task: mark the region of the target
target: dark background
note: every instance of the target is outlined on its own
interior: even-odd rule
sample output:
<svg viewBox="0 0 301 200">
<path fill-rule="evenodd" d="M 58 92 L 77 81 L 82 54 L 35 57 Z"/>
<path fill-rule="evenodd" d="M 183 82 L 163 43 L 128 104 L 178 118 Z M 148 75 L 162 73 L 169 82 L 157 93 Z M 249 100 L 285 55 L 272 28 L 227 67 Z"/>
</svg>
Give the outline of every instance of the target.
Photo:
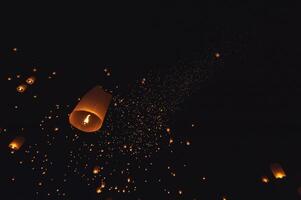
<svg viewBox="0 0 301 200">
<path fill-rule="evenodd" d="M 282 4 L 257 2 L 210 1 L 199 4 L 187 2 L 159 3 L 141 3 L 116 2 L 111 5 L 50 5 L 44 4 L 27 10 L 21 5 L 14 7 L 12 12 L 1 19 L 3 25 L 2 34 L 3 43 L 0 54 L 1 64 L 1 84 L 3 108 L 0 126 L 13 126 L 15 121 L 19 126 L 30 126 L 54 103 L 67 103 L 100 82 L 109 87 L 115 84 L 130 84 L 154 67 L 158 68 L 169 67 L 187 58 L 196 53 L 210 56 L 216 51 L 221 53 L 222 59 L 220 67 L 198 92 L 184 102 L 180 111 L 173 116 L 174 128 L 180 135 L 185 133 L 192 122 L 196 122 L 197 127 L 189 132 L 189 137 L 193 143 L 190 152 L 179 152 L 179 160 L 184 159 L 190 163 L 191 170 L 182 170 L 187 174 L 178 180 L 189 193 L 184 199 L 203 197 L 219 200 L 224 193 L 231 199 L 297 199 L 297 189 L 301 184 L 300 175 L 301 171 L 299 134 L 300 108 L 299 49 L 298 45 L 299 40 L 297 6 L 293 3 Z M 15 98 L 14 86 L 8 84 L 5 78 L 7 73 L 28 73 L 34 63 L 47 72 L 57 71 L 58 77 L 52 85 L 41 81 L 41 86 L 35 86 L 41 97 L 38 105 L 34 105 L 28 97 L 21 100 L 28 106 L 19 116 L 11 115 L 14 103 L 19 102 L 21 98 Z M 4 199 L 32 199 L 34 179 L 26 169 L 17 172 L 7 150 L 7 137 L 3 134 L 1 141 L 1 165 L 1 190 Z M 264 185 L 260 182 L 261 175 L 270 175 L 269 165 L 274 162 L 280 162 L 287 172 L 288 177 L 283 182 Z M 154 184 L 144 188 L 134 197 L 117 197 L 132 199 L 168 199 Z M 79 183 L 74 183 L 70 188 L 72 199 L 92 199 L 89 189 Z M 112 66 L 113 80 L 99 78 L 105 66 Z M 17 185 L 11 184 L 9 178 L 16 173 L 22 178 Z M 204 175 L 210 177 L 206 185 L 192 178 Z M 18 55 L 12 55 L 11 50 L 14 46 L 19 48 Z M 28 112 L 34 113 L 28 117 Z"/>
</svg>

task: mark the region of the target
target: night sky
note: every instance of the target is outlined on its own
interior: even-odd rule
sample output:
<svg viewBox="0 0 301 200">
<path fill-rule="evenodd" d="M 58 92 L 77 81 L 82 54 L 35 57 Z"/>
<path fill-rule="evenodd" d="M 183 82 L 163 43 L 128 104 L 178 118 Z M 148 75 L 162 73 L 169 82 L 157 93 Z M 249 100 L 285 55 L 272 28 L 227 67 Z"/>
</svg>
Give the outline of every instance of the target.
<svg viewBox="0 0 301 200">
<path fill-rule="evenodd" d="M 28 10 L 20 5 L 2 19 L 0 57 L 1 110 L 0 127 L 0 173 L 1 199 L 21 200 L 60 199 L 66 200 L 91 199 L 118 200 L 177 199 L 204 200 L 272 199 L 291 200 L 301 198 L 301 163 L 299 155 L 301 149 L 299 137 L 301 105 L 299 69 L 299 41 L 297 4 L 288 4 L 223 1 L 225 2 L 209 1 L 198 4 L 185 1 L 169 3 L 143 2 L 136 3 L 130 2 L 103 4 L 37 5 Z M 102 128 L 94 133 L 85 133 L 69 124 L 68 116 L 86 93 L 98 84 L 113 96 Z M 21 136 L 26 140 L 19 150 L 12 150 L 9 145 L 13 139 Z M 275 163 L 281 166 L 286 177 L 278 178 L 272 172 Z M 26 89 L 21 92 L 16 88 L 23 84 Z M 34 83 L 28 82 L 28 77 L 35 77 Z"/>
</svg>

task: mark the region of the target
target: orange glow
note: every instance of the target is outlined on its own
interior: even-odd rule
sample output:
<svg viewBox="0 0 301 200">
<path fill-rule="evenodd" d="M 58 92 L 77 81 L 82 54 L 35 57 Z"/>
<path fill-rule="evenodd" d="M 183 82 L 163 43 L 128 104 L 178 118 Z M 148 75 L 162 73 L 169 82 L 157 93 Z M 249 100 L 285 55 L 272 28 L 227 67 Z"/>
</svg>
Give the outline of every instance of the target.
<svg viewBox="0 0 301 200">
<path fill-rule="evenodd" d="M 99 194 L 102 192 L 102 188 L 101 187 L 97 187 L 96 189 L 96 193 Z"/>
<path fill-rule="evenodd" d="M 22 93 L 26 91 L 27 87 L 26 85 L 22 84 L 20 85 L 16 88 L 19 93 Z"/>
<path fill-rule="evenodd" d="M 167 133 L 170 133 L 171 131 L 171 129 L 170 128 L 166 128 Z"/>
<path fill-rule="evenodd" d="M 220 56 L 220 53 L 215 53 L 215 57 L 218 58 L 220 58 L 221 54 Z"/>
<path fill-rule="evenodd" d="M 262 182 L 264 183 L 268 183 L 269 182 L 269 178 L 267 176 L 263 176 L 261 179 Z"/>
<path fill-rule="evenodd" d="M 105 182 L 103 180 L 101 183 L 101 187 L 100 185 L 101 188 L 105 188 Z"/>
<path fill-rule="evenodd" d="M 30 85 L 34 84 L 36 79 L 34 76 L 32 76 L 26 79 L 26 83 Z"/>
<path fill-rule="evenodd" d="M 285 171 L 283 169 L 281 165 L 277 163 L 272 163 L 270 167 L 273 174 L 276 179 L 282 179 L 286 177 Z"/>
<path fill-rule="evenodd" d="M 93 174 L 99 174 L 101 170 L 99 166 L 95 166 L 93 169 Z"/>
<path fill-rule="evenodd" d="M 25 141 L 25 138 L 20 136 L 17 137 L 13 140 L 10 142 L 9 147 L 10 148 L 13 150 L 19 150 L 21 148 Z"/>
<path fill-rule="evenodd" d="M 91 90 L 87 93 L 84 96 L 78 103 L 72 112 L 69 116 L 69 121 L 71 125 L 80 130 L 84 132 L 95 132 L 99 130 L 102 126 L 110 103 L 113 96 L 109 93 L 104 91 L 102 87 L 98 86 L 96 86 Z"/>
<path fill-rule="evenodd" d="M 171 144 L 175 141 L 171 138 L 170 137 L 169 144 Z"/>
</svg>

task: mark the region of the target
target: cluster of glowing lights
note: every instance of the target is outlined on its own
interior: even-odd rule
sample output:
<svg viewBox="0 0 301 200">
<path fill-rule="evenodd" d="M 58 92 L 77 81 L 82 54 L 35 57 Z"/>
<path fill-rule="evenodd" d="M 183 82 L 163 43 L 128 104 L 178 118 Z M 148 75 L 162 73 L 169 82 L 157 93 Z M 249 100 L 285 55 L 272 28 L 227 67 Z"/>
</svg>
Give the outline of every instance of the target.
<svg viewBox="0 0 301 200">
<path fill-rule="evenodd" d="M 21 85 L 17 86 L 16 90 L 18 91 L 16 92 L 23 93 L 27 90 L 27 85 L 25 84 L 19 84 Z M 29 85 L 33 85 L 35 83 L 36 79 L 34 76 L 30 76 L 32 77 L 27 78 L 25 82 Z M 9 80 L 11 80 L 10 76 L 8 79 Z"/>
<path fill-rule="evenodd" d="M 16 150 L 20 149 L 23 144 L 19 143 L 21 142 L 12 141 L 9 146 L 11 149 Z M 88 126 L 91 120 L 91 114 L 87 114 L 82 121 L 82 125 L 87 126 Z M 105 187 L 105 182 L 103 181 L 102 180 L 100 186 L 96 187 L 96 193 L 99 194 L 103 192 Z M 276 178 L 279 179 L 283 178 L 286 176 L 284 172 L 285 171 L 279 172 L 279 169 L 276 174 L 273 172 Z M 17 91 L 21 93 L 25 91 L 27 89 L 27 85 L 23 84 L 17 87 Z M 99 174 L 101 172 L 102 168 L 96 165 L 93 169 L 92 173 L 95 175 Z M 26 84 L 31 85 L 35 83 L 36 79 L 33 76 L 26 79 Z M 270 182 L 269 181 L 268 177 L 262 177 L 262 182 L 266 183 Z M 104 70 L 107 76 L 111 76 L 111 72 L 107 68 Z M 126 179 L 127 183 L 135 182 L 130 178 L 130 177 Z M 166 128 L 166 132 L 171 135 L 171 130 L 170 128 Z M 173 137 L 169 139 L 169 144 L 172 144 L 174 141 Z M 183 190 L 177 190 L 178 194 L 181 195 L 183 194 Z M 146 80 L 144 77 L 141 81 L 141 84 L 145 84 Z M 218 58 L 220 57 L 220 53 L 215 53 L 215 57 Z M 186 145 L 188 146 L 191 144 L 190 141 L 186 141 Z M 170 174 L 175 177 L 177 173 L 173 172 Z M 42 187 L 42 182 L 39 182 L 38 185 Z M 54 127 L 54 131 L 58 131 L 59 129 Z M 195 124 L 191 124 L 191 127 L 195 127 Z M 202 179 L 204 182 L 206 179 L 204 176 Z M 226 197 L 222 197 L 223 200 L 227 200 Z M 128 147 L 125 145 L 123 145 L 124 149 Z M 52 75 L 57 75 L 54 71 Z M 11 80 L 10 76 L 7 80 Z M 15 47 L 15 51 L 18 51 Z M 37 69 L 32 70 L 35 72 L 36 70 Z M 19 90 L 18 87 L 22 87 Z M 126 190 L 121 190 L 124 191 Z"/>
</svg>

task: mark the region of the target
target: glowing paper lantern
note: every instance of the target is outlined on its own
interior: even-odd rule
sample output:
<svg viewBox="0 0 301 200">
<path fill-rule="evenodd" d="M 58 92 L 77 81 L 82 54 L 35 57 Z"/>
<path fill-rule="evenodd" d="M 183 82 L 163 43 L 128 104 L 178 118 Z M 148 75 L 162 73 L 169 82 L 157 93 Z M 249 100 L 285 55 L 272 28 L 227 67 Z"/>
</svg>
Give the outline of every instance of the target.
<svg viewBox="0 0 301 200">
<path fill-rule="evenodd" d="M 98 166 L 95 166 L 93 169 L 93 174 L 99 174 L 101 170 L 102 169 Z"/>
<path fill-rule="evenodd" d="M 261 181 L 264 183 L 269 183 L 269 178 L 267 176 L 263 176 L 262 178 L 261 176 Z"/>
<path fill-rule="evenodd" d="M 19 150 L 21 148 L 25 141 L 25 138 L 21 136 L 16 137 L 14 140 L 13 140 L 10 142 L 9 147 L 10 148 L 13 150 Z"/>
<path fill-rule="evenodd" d="M 32 76 L 26 79 L 26 83 L 30 85 L 34 84 L 36 79 L 34 76 Z"/>
<path fill-rule="evenodd" d="M 220 58 L 221 54 L 220 56 L 220 53 L 216 52 L 218 53 L 215 53 L 215 57 L 218 58 Z"/>
<path fill-rule="evenodd" d="M 102 188 L 100 186 L 96 188 L 96 193 L 99 194 L 102 192 Z"/>
<path fill-rule="evenodd" d="M 20 85 L 16 88 L 19 93 L 22 93 L 26 91 L 27 87 L 25 84 L 22 84 Z"/>
<path fill-rule="evenodd" d="M 71 125 L 72 125 L 76 128 L 84 132 L 93 132 L 97 131 L 101 128 L 104 121 L 105 117 L 107 111 L 112 98 L 112 97 L 111 93 L 105 92 L 101 86 L 96 86 L 91 90 L 87 93 L 84 96 L 79 102 L 72 112 L 69 117 L 69 121 Z"/>
<path fill-rule="evenodd" d="M 286 177 L 286 175 L 281 165 L 277 163 L 272 163 L 270 167 L 273 174 L 276 179 L 282 179 Z"/>
</svg>

